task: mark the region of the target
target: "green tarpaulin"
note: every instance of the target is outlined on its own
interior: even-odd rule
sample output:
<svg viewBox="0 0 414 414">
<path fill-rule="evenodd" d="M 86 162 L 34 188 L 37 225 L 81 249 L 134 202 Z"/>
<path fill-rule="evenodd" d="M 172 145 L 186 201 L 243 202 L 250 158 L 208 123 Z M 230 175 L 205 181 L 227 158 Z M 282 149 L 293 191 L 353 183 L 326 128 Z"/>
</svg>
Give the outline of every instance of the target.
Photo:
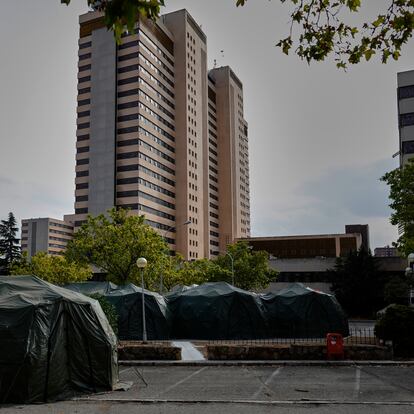
<svg viewBox="0 0 414 414">
<path fill-rule="evenodd" d="M 114 305 L 118 315 L 118 337 L 122 340 L 142 340 L 142 293 L 141 288 L 131 284 L 123 286 L 119 286 L 105 282 L 85 282 L 66 285 L 65 288 L 86 294 L 100 294 L 106 298 L 110 303 Z M 171 327 L 170 324 L 171 320 L 170 313 L 163 297 L 156 293 L 144 289 L 147 337 L 150 340 L 158 340 L 169 339 Z"/>
<path fill-rule="evenodd" d="M 265 309 L 269 332 L 268 336 L 272 337 L 287 338 L 312 338 L 316 337 L 321 338 L 326 336 L 328 332 L 340 333 L 345 336 L 349 335 L 348 323 L 345 315 L 340 305 L 334 296 L 321 292 L 313 290 L 299 283 L 295 283 L 277 293 L 272 293 L 262 296 L 262 301 Z"/>
<path fill-rule="evenodd" d="M 179 292 L 175 292 L 166 297 L 173 317 L 173 337 L 179 339 L 252 339 L 265 337 L 267 331 L 263 308 L 260 299 L 256 294 L 242 290 L 223 282 L 217 283 L 207 283 Z"/>
<path fill-rule="evenodd" d="M 17 276 L 13 277 L 0 277 L 0 402 L 26 403 L 66 398 L 79 391 L 92 392 L 112 390 L 118 380 L 117 357 L 117 343 L 116 338 L 98 302 L 83 295 L 58 287 L 32 276 Z"/>
</svg>

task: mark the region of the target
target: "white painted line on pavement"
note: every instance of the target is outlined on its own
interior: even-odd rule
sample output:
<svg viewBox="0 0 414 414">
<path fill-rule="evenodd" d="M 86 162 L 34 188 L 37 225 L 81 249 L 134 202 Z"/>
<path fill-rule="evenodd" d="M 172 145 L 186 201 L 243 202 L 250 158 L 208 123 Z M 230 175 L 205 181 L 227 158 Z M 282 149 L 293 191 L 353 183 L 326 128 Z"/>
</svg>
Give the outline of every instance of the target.
<svg viewBox="0 0 414 414">
<path fill-rule="evenodd" d="M 359 398 L 360 388 L 361 368 L 358 366 L 356 367 L 355 378 L 354 393 L 354 397 Z"/>
<path fill-rule="evenodd" d="M 277 375 L 279 375 L 280 371 L 281 371 L 282 367 L 279 367 L 272 373 L 260 387 L 253 395 L 252 398 L 254 399 L 258 397 L 262 392 L 264 389 L 268 387 L 268 386 Z"/>
<path fill-rule="evenodd" d="M 163 391 L 160 393 L 158 394 L 161 395 L 175 388 L 186 381 L 193 377 L 197 375 L 201 372 L 207 368 L 208 367 L 204 367 L 194 372 L 188 376 L 174 384 L 168 387 Z"/>
</svg>

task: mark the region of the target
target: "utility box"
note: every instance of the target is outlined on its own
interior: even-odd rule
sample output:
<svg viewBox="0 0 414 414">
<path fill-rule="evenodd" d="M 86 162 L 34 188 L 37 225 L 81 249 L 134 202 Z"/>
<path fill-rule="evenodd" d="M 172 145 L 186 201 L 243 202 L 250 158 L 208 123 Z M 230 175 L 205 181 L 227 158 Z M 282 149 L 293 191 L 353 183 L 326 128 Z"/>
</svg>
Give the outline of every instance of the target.
<svg viewBox="0 0 414 414">
<path fill-rule="evenodd" d="M 343 338 L 341 334 L 337 333 L 328 333 L 326 337 L 327 351 L 327 359 L 344 359 L 344 351 Z"/>
</svg>

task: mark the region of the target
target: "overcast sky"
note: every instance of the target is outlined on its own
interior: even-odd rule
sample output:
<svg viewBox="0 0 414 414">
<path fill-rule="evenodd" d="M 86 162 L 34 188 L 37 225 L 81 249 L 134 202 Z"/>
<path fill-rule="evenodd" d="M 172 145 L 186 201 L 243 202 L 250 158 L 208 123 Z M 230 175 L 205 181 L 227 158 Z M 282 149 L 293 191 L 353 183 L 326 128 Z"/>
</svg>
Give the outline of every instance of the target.
<svg viewBox="0 0 414 414">
<path fill-rule="evenodd" d="M 252 235 L 282 235 L 344 232 L 344 224 L 365 223 L 370 225 L 371 247 L 389 244 L 397 238 L 397 232 L 389 223 L 387 187 L 378 180 L 383 173 L 397 166 L 397 159 L 391 157 L 398 149 L 396 90 L 396 72 L 414 69 L 414 41 L 406 45 L 401 60 L 384 65 L 376 61 L 352 67 L 347 73 L 338 70 L 330 62 L 308 65 L 294 56 L 285 57 L 275 45 L 278 39 L 285 36 L 289 28 L 288 7 L 278 1 L 252 0 L 243 8 L 236 8 L 233 0 L 166 0 L 167 7 L 164 12 L 187 8 L 207 35 L 210 67 L 217 60 L 218 65 L 230 65 L 244 83 L 245 118 L 249 123 Z M 73 0 L 69 8 L 60 4 L 60 0 L 2 0 L 0 18 L 0 219 L 12 210 L 19 221 L 23 218 L 52 216 L 58 218 L 73 212 L 74 190 L 78 15 L 86 11 L 86 0 Z M 382 0 L 368 0 L 361 18 L 371 18 L 388 1 Z"/>
</svg>

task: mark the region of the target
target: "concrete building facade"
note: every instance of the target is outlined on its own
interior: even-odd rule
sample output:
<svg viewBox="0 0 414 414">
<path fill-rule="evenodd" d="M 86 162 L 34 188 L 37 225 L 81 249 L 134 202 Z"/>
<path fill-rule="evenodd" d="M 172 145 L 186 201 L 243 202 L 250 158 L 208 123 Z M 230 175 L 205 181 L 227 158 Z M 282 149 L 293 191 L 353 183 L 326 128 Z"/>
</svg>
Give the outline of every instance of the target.
<svg viewBox="0 0 414 414">
<path fill-rule="evenodd" d="M 399 129 L 399 143 L 400 165 L 404 165 L 408 159 L 414 157 L 414 70 L 408 71 L 398 73 L 397 78 L 398 87 L 397 91 L 398 97 L 398 107 Z"/>
<path fill-rule="evenodd" d="M 39 252 L 44 252 L 51 255 L 62 255 L 66 249 L 67 244 L 73 237 L 74 225 L 70 220 L 70 216 L 65 216 L 63 220 L 51 218 L 41 218 L 23 219 L 21 223 L 21 247 L 22 253 L 26 253 L 29 259 L 30 258 Z"/>
<path fill-rule="evenodd" d="M 207 37 L 185 9 L 162 16 L 156 23 L 145 20 L 137 21 L 134 32 L 123 35 L 121 44 L 116 45 L 112 32 L 107 31 L 101 13 L 91 12 L 80 16 L 75 197 L 75 229 L 80 226 L 88 214 L 97 215 L 115 206 L 131 209 L 131 214 L 144 214 L 147 222 L 165 237 L 171 249 L 180 253 L 188 260 L 215 256 L 238 237 L 248 237 L 250 233 L 249 178 L 247 123 L 243 116 L 243 85 L 229 67 L 207 70 Z"/>
</svg>

